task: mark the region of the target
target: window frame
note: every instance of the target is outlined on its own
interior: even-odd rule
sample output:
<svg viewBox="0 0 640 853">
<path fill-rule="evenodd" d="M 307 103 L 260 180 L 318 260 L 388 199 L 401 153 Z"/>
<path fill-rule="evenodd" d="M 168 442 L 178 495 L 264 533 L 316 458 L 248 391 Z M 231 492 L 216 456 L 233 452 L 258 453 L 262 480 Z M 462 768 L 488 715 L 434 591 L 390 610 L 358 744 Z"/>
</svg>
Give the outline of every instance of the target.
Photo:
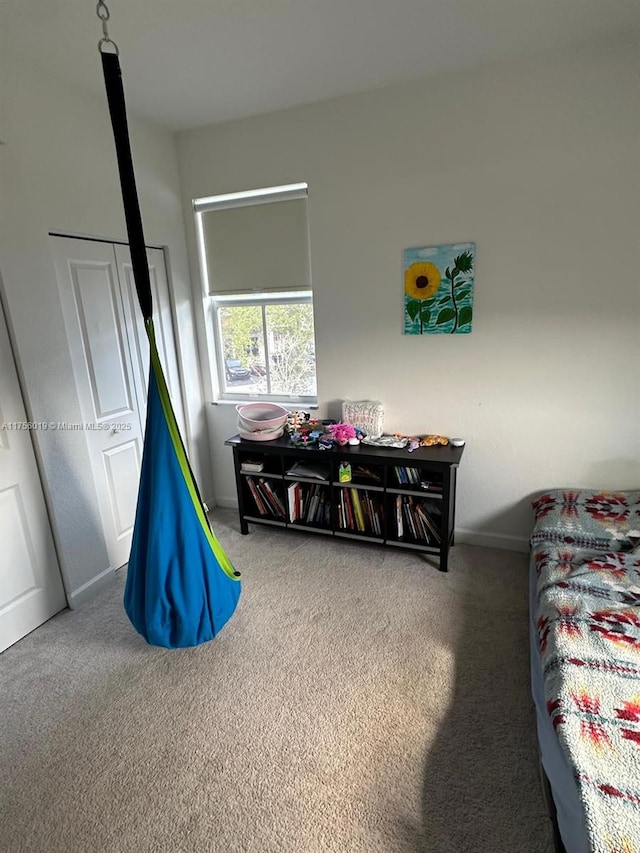
<svg viewBox="0 0 640 853">
<path fill-rule="evenodd" d="M 308 183 L 298 183 L 194 199 L 192 203 L 195 219 L 196 240 L 204 306 L 207 350 L 214 402 L 226 403 L 259 401 L 276 402 L 286 405 L 303 405 L 308 408 L 316 408 L 318 403 L 317 388 L 317 367 L 315 357 L 315 312 L 314 317 L 314 370 L 316 377 L 316 395 L 243 393 L 236 389 L 226 390 L 225 362 L 218 305 L 231 306 L 235 305 L 252 306 L 258 305 L 262 307 L 265 362 L 267 362 L 268 348 L 266 338 L 265 309 L 268 304 L 288 304 L 305 303 L 313 305 L 313 289 L 308 289 L 277 292 L 256 290 L 250 293 L 224 294 L 215 295 L 210 292 L 203 223 L 203 214 L 210 210 L 262 204 L 299 198 L 308 199 Z"/>
<path fill-rule="evenodd" d="M 266 307 L 270 305 L 283 304 L 307 304 L 313 306 L 313 292 L 309 290 L 277 293 L 258 293 L 235 295 L 209 296 L 208 326 L 215 353 L 215 366 L 218 383 L 217 402 L 243 402 L 258 401 L 276 402 L 284 404 L 300 404 L 309 407 L 317 406 L 317 390 L 315 395 L 283 394 L 262 393 L 258 392 L 244 393 L 238 389 L 226 390 L 225 363 L 220 315 L 219 309 L 226 307 L 261 307 L 263 326 L 263 344 L 267 374 L 267 387 L 270 388 L 269 371 L 269 349 L 266 328 Z M 317 389 L 317 374 L 314 354 L 314 368 Z"/>
</svg>

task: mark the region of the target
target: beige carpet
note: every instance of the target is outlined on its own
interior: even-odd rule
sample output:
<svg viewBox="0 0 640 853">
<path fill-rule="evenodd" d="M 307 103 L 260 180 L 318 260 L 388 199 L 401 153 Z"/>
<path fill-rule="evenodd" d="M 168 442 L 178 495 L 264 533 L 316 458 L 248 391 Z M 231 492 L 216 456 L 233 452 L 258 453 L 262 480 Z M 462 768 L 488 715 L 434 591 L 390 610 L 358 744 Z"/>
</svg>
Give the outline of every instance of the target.
<svg viewBox="0 0 640 853">
<path fill-rule="evenodd" d="M 442 574 L 416 554 L 254 526 L 242 538 L 233 511 L 216 510 L 213 522 L 221 541 L 245 576 L 239 610 L 216 640 L 199 648 L 172 652 L 147 646 L 130 626 L 120 605 L 124 578 L 80 611 L 65 611 L 0 656 L 1 764 L 0 850 L 15 853 L 185 851 L 318 853 L 322 851 L 378 853 L 543 853 L 553 850 L 537 773 L 533 711 L 528 688 L 527 561 L 524 555 L 465 546 L 453 548 L 450 574 Z"/>
</svg>

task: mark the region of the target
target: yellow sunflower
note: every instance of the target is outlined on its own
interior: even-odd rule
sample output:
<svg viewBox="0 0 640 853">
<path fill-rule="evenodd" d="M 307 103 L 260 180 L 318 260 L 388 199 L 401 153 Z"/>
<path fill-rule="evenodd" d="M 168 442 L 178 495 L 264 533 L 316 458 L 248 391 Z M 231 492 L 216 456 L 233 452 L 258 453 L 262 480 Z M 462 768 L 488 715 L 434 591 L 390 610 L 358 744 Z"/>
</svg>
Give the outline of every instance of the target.
<svg viewBox="0 0 640 853">
<path fill-rule="evenodd" d="M 405 292 L 407 296 L 419 300 L 424 300 L 434 296 L 439 287 L 441 280 L 441 274 L 438 268 L 432 262 L 415 262 L 408 267 L 405 271 Z"/>
</svg>

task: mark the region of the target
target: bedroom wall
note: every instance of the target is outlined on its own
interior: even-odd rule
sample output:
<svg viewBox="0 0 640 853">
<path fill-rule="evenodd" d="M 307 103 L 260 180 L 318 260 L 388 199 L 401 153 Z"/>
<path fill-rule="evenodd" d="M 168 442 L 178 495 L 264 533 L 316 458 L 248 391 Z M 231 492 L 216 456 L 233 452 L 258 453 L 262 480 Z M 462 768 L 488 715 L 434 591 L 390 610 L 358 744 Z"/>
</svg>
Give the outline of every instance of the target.
<svg viewBox="0 0 640 853">
<path fill-rule="evenodd" d="M 23 66 L 18 57 L 3 57 L 0 165 L 2 170 L 0 266 L 28 411 L 33 421 L 82 421 L 67 344 L 48 234 L 52 230 L 119 240 L 127 239 L 106 100 L 87 96 Z M 175 294 L 181 352 L 187 374 L 189 422 L 197 449 L 193 463 L 204 471 L 203 494 L 210 494 L 210 463 L 202 417 L 201 392 L 194 339 L 189 279 L 174 137 L 149 123 L 131 121 L 133 151 L 147 242 L 168 247 Z M 67 594 L 87 589 L 109 567 L 83 435 L 76 432 L 34 434 Z M 95 74 L 101 74 L 97 52 Z"/>
<path fill-rule="evenodd" d="M 190 258 L 195 280 L 197 269 L 190 201 L 193 197 L 299 181 L 308 181 L 320 414 L 335 414 L 342 399 L 378 398 L 384 403 L 386 431 L 435 432 L 465 437 L 467 444 L 459 474 L 458 540 L 525 549 L 531 522 L 529 499 L 537 490 L 568 485 L 626 489 L 640 484 L 640 333 L 640 290 L 637 255 L 640 214 L 640 51 L 637 43 L 621 42 L 393 87 L 180 134 L 178 148 Z M 477 245 L 474 327 L 470 336 L 402 336 L 401 252 L 404 247 L 474 240 Z M 233 407 L 208 406 L 216 499 L 223 505 L 235 502 L 230 453 L 222 441 L 236 431 Z"/>
</svg>

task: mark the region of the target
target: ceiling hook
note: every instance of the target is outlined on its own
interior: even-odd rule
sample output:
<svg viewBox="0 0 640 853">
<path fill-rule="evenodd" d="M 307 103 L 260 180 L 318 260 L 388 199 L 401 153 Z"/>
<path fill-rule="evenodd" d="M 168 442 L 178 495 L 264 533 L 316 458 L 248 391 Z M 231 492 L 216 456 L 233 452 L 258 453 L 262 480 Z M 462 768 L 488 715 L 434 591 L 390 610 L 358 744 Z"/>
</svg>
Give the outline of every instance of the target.
<svg viewBox="0 0 640 853">
<path fill-rule="evenodd" d="M 101 53 L 105 52 L 103 46 L 108 45 L 112 45 L 116 55 L 119 55 L 119 50 L 117 44 L 109 37 L 107 21 L 110 19 L 110 13 L 105 1 L 106 0 L 98 0 L 96 7 L 96 13 L 101 22 L 102 26 L 103 37 L 98 43 L 98 48 Z"/>
</svg>

